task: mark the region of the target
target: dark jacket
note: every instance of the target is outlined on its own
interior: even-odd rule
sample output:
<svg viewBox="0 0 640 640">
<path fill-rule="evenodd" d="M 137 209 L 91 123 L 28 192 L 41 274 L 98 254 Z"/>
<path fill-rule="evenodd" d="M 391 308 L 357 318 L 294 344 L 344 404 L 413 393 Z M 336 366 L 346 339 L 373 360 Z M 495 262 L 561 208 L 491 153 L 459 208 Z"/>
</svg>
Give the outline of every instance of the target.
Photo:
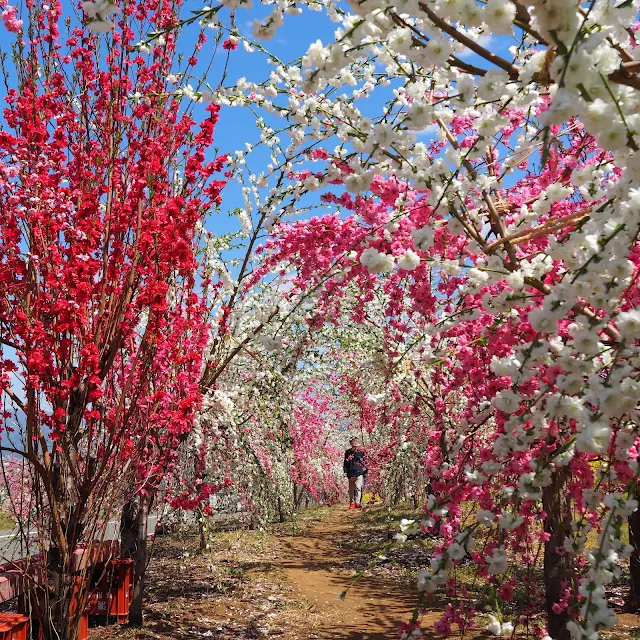
<svg viewBox="0 0 640 640">
<path fill-rule="evenodd" d="M 365 452 L 360 449 L 354 450 L 350 448 L 345 451 L 344 462 L 344 471 L 349 479 L 362 475 L 366 475 L 368 471 L 365 458 Z"/>
</svg>

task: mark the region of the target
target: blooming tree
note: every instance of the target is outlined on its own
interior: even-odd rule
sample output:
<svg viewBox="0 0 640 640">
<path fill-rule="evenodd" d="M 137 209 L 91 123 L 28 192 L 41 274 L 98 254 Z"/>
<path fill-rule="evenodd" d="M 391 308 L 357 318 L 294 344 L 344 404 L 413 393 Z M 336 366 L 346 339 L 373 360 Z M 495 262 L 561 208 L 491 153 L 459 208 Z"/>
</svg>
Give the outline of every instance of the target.
<svg viewBox="0 0 640 640">
<path fill-rule="evenodd" d="M 45 608 L 38 614 L 50 637 L 75 638 L 79 619 L 68 611 L 72 593 L 73 555 L 81 543 L 103 538 L 105 523 L 123 501 L 126 487 L 140 491 L 157 482 L 180 440 L 190 429 L 200 401 L 198 378 L 206 337 L 205 311 L 196 275 L 202 217 L 218 204 L 222 184 L 216 177 L 222 162 L 205 160 L 205 151 L 212 143 L 218 108 L 210 105 L 198 128 L 191 113 L 167 85 L 176 52 L 175 38 L 170 32 L 145 53 L 137 43 L 150 23 L 159 29 L 174 25 L 179 4 L 84 2 L 81 14 L 66 22 L 60 4 L 23 6 L 20 15 L 26 22 L 14 49 L 15 66 L 6 72 L 8 90 L 0 140 L 0 256 L 0 378 L 4 405 L 2 450 L 24 459 L 34 480 L 31 487 L 42 528 L 38 539 L 49 570 L 41 587 Z M 16 12 L 5 9 L 5 22 L 15 19 Z"/>
<path fill-rule="evenodd" d="M 494 614 L 488 631 L 505 636 L 527 624 L 535 607 L 545 607 L 548 621 L 533 631 L 557 639 L 592 637 L 616 623 L 603 588 L 634 549 L 622 541 L 622 523 L 636 510 L 640 318 L 638 289 L 640 214 L 638 3 L 495 0 L 423 0 L 398 6 L 387 1 L 274 3 L 270 17 L 255 24 L 255 39 L 271 37 L 289 13 L 321 8 L 338 25 L 332 43 L 316 42 L 293 64 L 268 55 L 274 70 L 263 83 L 241 80 L 223 88 L 193 88 L 164 61 L 178 31 L 189 23 L 214 24 L 223 8 L 234 10 L 238 3 L 228 0 L 181 21 L 163 10 L 135 52 L 153 57 L 139 79 L 122 89 L 89 64 L 79 64 L 90 91 L 132 97 L 133 122 L 146 118 L 175 155 L 186 143 L 171 105 L 184 97 L 259 111 L 260 141 L 270 149 L 271 164 L 249 180 L 240 217 L 250 247 L 237 273 L 223 266 L 213 250 L 207 269 L 218 272 L 226 293 L 205 289 L 203 308 L 218 312 L 205 348 L 200 323 L 190 323 L 184 339 L 206 355 L 197 391 L 186 360 L 183 392 L 195 408 L 198 392 L 205 395 L 199 435 L 191 443 L 198 491 L 178 498 L 198 505 L 250 460 L 261 492 L 270 477 L 295 478 L 285 465 L 307 465 L 314 458 L 327 428 L 313 417 L 329 379 L 341 391 L 344 410 L 355 414 L 374 444 L 377 483 L 396 492 L 400 476 L 422 484 L 424 518 L 404 524 L 399 537 L 428 534 L 437 540 L 428 569 L 419 575 L 420 605 L 441 586 L 456 591 L 456 566 L 468 557 L 499 600 L 512 601 L 514 584 L 523 584 L 532 608 Z M 18 192 L 10 206 L 7 269 L 23 275 L 0 280 L 11 293 L 1 299 L 26 301 L 16 324 L 8 307 L 1 307 L 7 371 L 24 361 L 38 384 L 27 384 L 26 405 L 5 377 L 4 388 L 15 404 L 29 407 L 44 392 L 48 406 L 27 412 L 28 446 L 48 447 L 43 428 L 63 443 L 94 418 L 69 407 L 70 400 L 83 400 L 113 372 L 106 399 L 125 409 L 126 378 L 147 352 L 146 335 L 158 336 L 156 316 L 204 318 L 192 296 L 194 266 L 188 249 L 174 288 L 189 292 L 190 309 L 167 301 L 176 276 L 153 233 L 139 236 L 156 258 L 145 271 L 137 243 L 120 242 L 127 273 L 140 273 L 140 281 L 119 280 L 112 293 L 138 310 L 125 321 L 124 307 L 102 305 L 74 324 L 96 327 L 82 338 L 77 356 L 61 341 L 64 364 L 46 359 L 57 350 L 45 340 L 27 361 L 20 351 L 48 335 L 30 304 L 42 293 L 39 256 L 61 236 L 63 262 L 73 254 L 68 246 L 119 233 L 109 220 L 112 211 L 128 211 L 125 239 L 137 238 L 127 187 L 115 176 L 162 175 L 160 196 L 141 179 L 137 197 L 162 209 L 187 209 L 181 233 L 189 250 L 198 213 L 217 198 L 218 184 L 200 201 L 169 188 L 163 165 L 145 169 L 146 130 L 145 146 L 133 146 L 137 171 L 106 172 L 89 197 L 70 170 L 68 207 L 61 206 L 60 158 L 45 160 L 46 169 L 29 174 L 15 165 L 37 167 L 48 132 L 37 124 L 53 103 L 58 127 L 71 126 L 84 143 L 74 153 L 87 153 L 96 134 L 77 117 L 87 103 L 45 97 L 35 110 L 30 100 L 42 82 L 68 97 L 63 80 L 52 71 L 37 81 L 34 64 L 52 54 L 30 43 L 31 78 L 10 103 L 8 122 L 19 129 L 19 141 L 5 138 L 5 183 Z M 49 197 L 59 211 L 83 212 L 84 197 L 107 232 L 72 239 L 63 226 L 48 231 L 37 216 Z M 106 33 L 110 49 L 135 39 L 118 26 L 118 6 L 103 1 L 82 4 L 90 30 Z M 336 379 L 312 355 L 325 338 L 324 355 L 336 361 L 337 353 L 375 371 L 364 384 L 345 371 Z M 473 621 L 474 607 L 451 604 L 437 625 L 440 632 Z M 217 169 L 196 152 L 184 169 L 187 188 Z M 277 296 L 250 296 L 253 288 L 278 273 L 287 279 Z M 329 215 L 292 222 L 286 219 L 315 198 Z M 31 10 L 30 22 L 55 31 L 56 9 Z M 33 237 L 22 238 L 13 217 L 36 216 Z M 97 100 L 99 121 L 129 128 L 131 120 L 111 119 L 106 101 Z M 94 274 L 108 271 L 108 251 L 83 261 Z M 186 442 L 190 418 L 177 396 L 185 425 L 165 450 Z M 2 16 L 10 31 L 21 29 L 19 13 L 7 5 Z M 222 49 L 230 56 L 243 36 L 233 28 Z M 250 376 L 234 365 L 250 361 L 270 366 Z M 114 158 L 126 138 L 114 134 L 104 146 Z M 532 580 L 538 556 L 544 566 L 544 593 Z M 419 605 L 403 635 L 419 635 Z M 253 251 L 265 234 L 270 234 L 259 263 Z M 168 110 L 167 125 L 149 117 L 158 108 Z M 49 393 L 40 378 L 61 374 Z M 244 152 L 230 158 L 235 168 L 247 166 Z M 244 38 L 245 49 L 265 53 L 263 46 Z M 238 316 L 258 299 L 258 315 Z M 586 544 L 591 529 L 599 534 L 595 549 Z M 94 57 L 91 37 L 77 42 Z M 62 302 L 65 322 L 78 316 Z M 162 217 L 163 233 L 179 223 Z M 69 465 L 85 452 L 75 444 Z M 93 301 L 94 277 L 83 294 Z M 220 464 L 214 458 L 222 448 L 230 452 Z M 31 174 L 38 183 L 19 189 Z M 100 320 L 104 313 L 124 326 Z M 163 83 L 177 80 L 170 95 Z M 361 331 L 356 348 L 348 340 Z"/>
<path fill-rule="evenodd" d="M 175 477 L 175 484 L 180 490 L 170 504 L 183 508 L 200 508 L 204 517 L 211 513 L 210 496 L 215 493 L 217 499 L 234 495 L 241 509 L 251 512 L 251 522 L 275 516 L 282 520 L 299 507 L 305 493 L 318 500 L 333 501 L 341 492 L 338 479 L 340 450 L 335 444 L 343 410 L 338 396 L 330 391 L 319 367 L 305 367 L 304 345 L 309 344 L 307 327 L 286 311 L 292 307 L 273 282 L 252 288 L 240 301 L 229 317 L 228 349 L 234 358 L 223 358 L 227 365 L 216 374 L 215 387 L 207 389 L 196 428 L 189 443 L 191 463 L 183 466 L 192 478 L 187 484 L 181 476 Z M 275 327 L 288 316 L 288 329 L 274 336 Z"/>
<path fill-rule="evenodd" d="M 274 71 L 265 83 L 244 82 L 216 93 L 221 103 L 257 106 L 271 118 L 267 136 L 275 147 L 283 133 L 290 135 L 285 167 L 294 172 L 296 196 L 340 183 L 345 191 L 323 194 L 325 201 L 355 214 L 346 221 L 336 214 L 283 230 L 279 256 L 296 256 L 301 286 L 318 287 L 317 272 L 328 274 L 326 309 L 348 281 L 362 288 L 381 277 L 390 299 L 387 318 L 403 349 L 390 355 L 397 362 L 410 350 L 421 352 L 417 374 L 428 381 L 439 433 L 447 435 L 429 464 L 439 487 L 429 499 L 423 528 L 441 527 L 445 538 L 419 588 L 430 592 L 446 582 L 448 568 L 468 552 L 490 576 L 504 576 L 510 560 L 518 556 L 520 536 L 545 543 L 547 630 L 554 638 L 589 636 L 615 624 L 601 585 L 617 572 L 617 559 L 632 552 L 620 539 L 620 524 L 638 504 L 625 496 L 637 484 L 638 310 L 639 155 L 638 148 L 637 3 L 487 2 L 424 1 L 401 6 L 378 1 L 324 6 L 338 26 L 333 43 L 314 43 L 302 59 L 287 66 L 274 59 Z M 291 7 L 278 3 L 269 19 L 255 25 L 255 37 L 271 37 Z M 475 523 L 467 527 L 456 504 L 472 498 L 482 503 L 484 494 L 488 501 Z M 585 533 L 596 524 L 601 538 L 596 551 L 584 549 Z M 489 528 L 483 552 L 472 551 L 472 539 Z M 513 623 L 497 620 L 489 630 L 506 635 Z M 544 531 L 535 530 L 538 514 L 544 514 Z M 413 321 L 422 333 L 412 341 Z M 448 401 L 454 389 L 461 402 Z"/>
<path fill-rule="evenodd" d="M 428 517 L 422 521 L 423 530 L 445 532 L 445 543 L 432 561 L 433 571 L 420 579 L 420 589 L 431 592 L 446 581 L 446 567 L 473 551 L 473 535 L 483 532 L 485 554 L 473 553 L 481 571 L 497 577 L 508 572 L 508 552 L 536 560 L 520 546 L 524 533 L 532 542 L 539 537 L 545 546 L 546 594 L 550 632 L 555 636 L 581 628 L 570 619 L 581 613 L 593 627 L 613 625 L 614 619 L 602 597 L 605 590 L 588 586 L 615 572 L 615 559 L 632 551 L 619 540 L 620 523 L 638 504 L 622 496 L 636 483 L 635 444 L 637 389 L 637 348 L 634 344 L 633 280 L 638 274 L 634 262 L 626 257 L 624 277 L 613 276 L 608 291 L 620 296 L 609 317 L 580 302 L 573 304 L 566 319 L 556 315 L 565 302 L 554 297 L 550 285 L 581 276 L 587 257 L 570 276 L 556 274 L 565 264 L 541 251 L 557 244 L 565 251 L 572 232 L 580 234 L 585 223 L 583 200 L 564 201 L 569 189 L 556 181 L 568 172 L 563 164 L 579 158 L 572 171 L 592 170 L 595 160 L 612 162 L 579 127 L 579 133 L 569 136 L 567 154 L 556 153 L 537 178 L 544 186 L 534 198 L 533 176 L 528 175 L 496 197 L 504 217 L 528 199 L 532 205 L 548 198 L 551 213 L 558 204 L 563 225 L 548 222 L 513 239 L 519 270 L 511 269 L 507 254 L 501 260 L 473 244 L 455 217 L 439 216 L 430 204 L 430 190 L 415 192 L 394 179 L 370 185 L 379 198 L 341 196 L 340 203 L 360 214 L 343 222 L 337 215 L 291 226 L 276 243 L 282 253 L 299 255 L 300 286 L 306 286 L 307 274 L 320 259 L 335 276 L 325 283 L 326 296 L 316 313 L 316 321 L 325 322 L 335 314 L 341 290 L 356 280 L 364 301 L 374 293 L 379 274 L 386 274 L 383 287 L 388 300 L 388 375 L 413 356 L 414 378 L 408 398 L 401 396 L 392 376 L 387 375 L 389 402 L 413 401 L 412 411 L 430 420 L 425 450 L 432 494 L 427 501 Z M 586 534 L 596 521 L 601 523 L 601 551 L 595 554 L 584 548 Z M 468 499 L 487 507 L 473 526 L 460 506 Z M 606 165 L 601 177 L 617 185 L 620 177 L 614 165 Z M 582 566 L 589 567 L 578 580 L 572 556 L 585 554 Z M 601 335 L 591 348 L 586 343 L 588 332 Z M 595 459 L 605 461 L 594 470 L 586 464 Z M 629 257 L 638 255 L 634 237 Z M 544 530 L 537 529 L 538 516 L 543 515 Z M 492 568 L 490 557 L 504 562 Z M 500 542 L 495 548 L 489 540 L 495 535 Z"/>
</svg>

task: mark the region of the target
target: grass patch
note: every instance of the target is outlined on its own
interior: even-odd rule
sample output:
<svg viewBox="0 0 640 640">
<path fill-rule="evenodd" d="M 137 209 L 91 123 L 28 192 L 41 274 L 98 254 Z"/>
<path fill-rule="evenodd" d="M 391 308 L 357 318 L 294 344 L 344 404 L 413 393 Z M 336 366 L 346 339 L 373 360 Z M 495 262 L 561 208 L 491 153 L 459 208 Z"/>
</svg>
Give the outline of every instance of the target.
<svg viewBox="0 0 640 640">
<path fill-rule="evenodd" d="M 290 520 L 284 523 L 280 523 L 273 526 L 273 531 L 279 535 L 296 536 L 303 535 L 317 522 L 324 519 L 328 515 L 329 511 L 328 507 L 323 505 L 314 505 L 293 514 Z"/>
<path fill-rule="evenodd" d="M 15 521 L 5 514 L 0 511 L 0 530 L 10 530 L 14 529 L 16 525 Z"/>
<path fill-rule="evenodd" d="M 585 546 L 590 550 L 594 550 L 597 549 L 600 532 L 594 528 L 588 532 Z M 628 523 L 625 521 L 622 526 L 621 533 L 621 539 L 624 544 L 629 544 L 629 530 Z"/>
<path fill-rule="evenodd" d="M 365 521 L 372 526 L 387 525 L 391 523 L 399 524 L 402 519 L 410 519 L 418 521 L 424 516 L 424 512 L 420 509 L 413 509 L 406 505 L 401 504 L 394 508 L 386 506 L 378 505 L 365 510 L 362 517 Z"/>
</svg>

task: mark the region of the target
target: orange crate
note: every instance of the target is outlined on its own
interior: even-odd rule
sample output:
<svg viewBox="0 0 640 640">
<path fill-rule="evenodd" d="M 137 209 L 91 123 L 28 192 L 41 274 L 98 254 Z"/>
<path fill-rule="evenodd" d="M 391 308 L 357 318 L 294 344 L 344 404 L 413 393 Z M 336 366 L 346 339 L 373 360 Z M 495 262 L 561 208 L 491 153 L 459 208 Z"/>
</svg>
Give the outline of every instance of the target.
<svg viewBox="0 0 640 640">
<path fill-rule="evenodd" d="M 116 617 L 118 624 L 128 623 L 133 586 L 133 559 L 117 559 L 106 562 L 103 571 L 99 574 L 97 584 L 89 593 L 88 611 L 89 615 L 94 616 L 98 615 L 110 617 Z"/>
<path fill-rule="evenodd" d="M 82 607 L 83 590 L 86 594 L 87 584 L 87 579 L 80 577 L 75 577 L 73 591 L 71 601 L 69 607 L 69 612 L 70 616 L 74 616 L 79 608 L 82 608 L 79 627 L 78 640 L 88 640 L 88 611 L 86 605 Z"/>
<path fill-rule="evenodd" d="M 20 614 L 10 613 L 0 614 L 0 640 L 27 640 L 27 636 L 29 623 L 29 618 Z"/>
</svg>

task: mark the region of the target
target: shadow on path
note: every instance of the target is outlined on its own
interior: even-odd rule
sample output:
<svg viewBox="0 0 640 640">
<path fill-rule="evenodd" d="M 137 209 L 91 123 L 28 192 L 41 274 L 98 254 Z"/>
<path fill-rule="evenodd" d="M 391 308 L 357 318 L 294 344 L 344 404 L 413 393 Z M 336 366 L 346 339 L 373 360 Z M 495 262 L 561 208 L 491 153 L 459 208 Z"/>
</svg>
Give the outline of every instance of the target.
<svg viewBox="0 0 640 640">
<path fill-rule="evenodd" d="M 396 582 L 379 576 L 365 575 L 359 582 L 350 588 L 345 600 L 338 599 L 338 595 L 348 587 L 354 576 L 353 567 L 353 554 L 340 547 L 340 542 L 348 539 L 352 530 L 359 525 L 360 513 L 346 512 L 333 508 L 327 519 L 316 524 L 305 534 L 284 539 L 283 544 L 286 550 L 282 563 L 285 577 L 294 590 L 298 598 L 309 604 L 309 637 L 324 640 L 391 640 L 398 637 L 397 631 L 401 624 L 410 620 L 417 600 L 417 593 L 411 590 L 410 584 L 400 588 Z M 423 637 L 431 638 L 427 631 Z"/>
</svg>

